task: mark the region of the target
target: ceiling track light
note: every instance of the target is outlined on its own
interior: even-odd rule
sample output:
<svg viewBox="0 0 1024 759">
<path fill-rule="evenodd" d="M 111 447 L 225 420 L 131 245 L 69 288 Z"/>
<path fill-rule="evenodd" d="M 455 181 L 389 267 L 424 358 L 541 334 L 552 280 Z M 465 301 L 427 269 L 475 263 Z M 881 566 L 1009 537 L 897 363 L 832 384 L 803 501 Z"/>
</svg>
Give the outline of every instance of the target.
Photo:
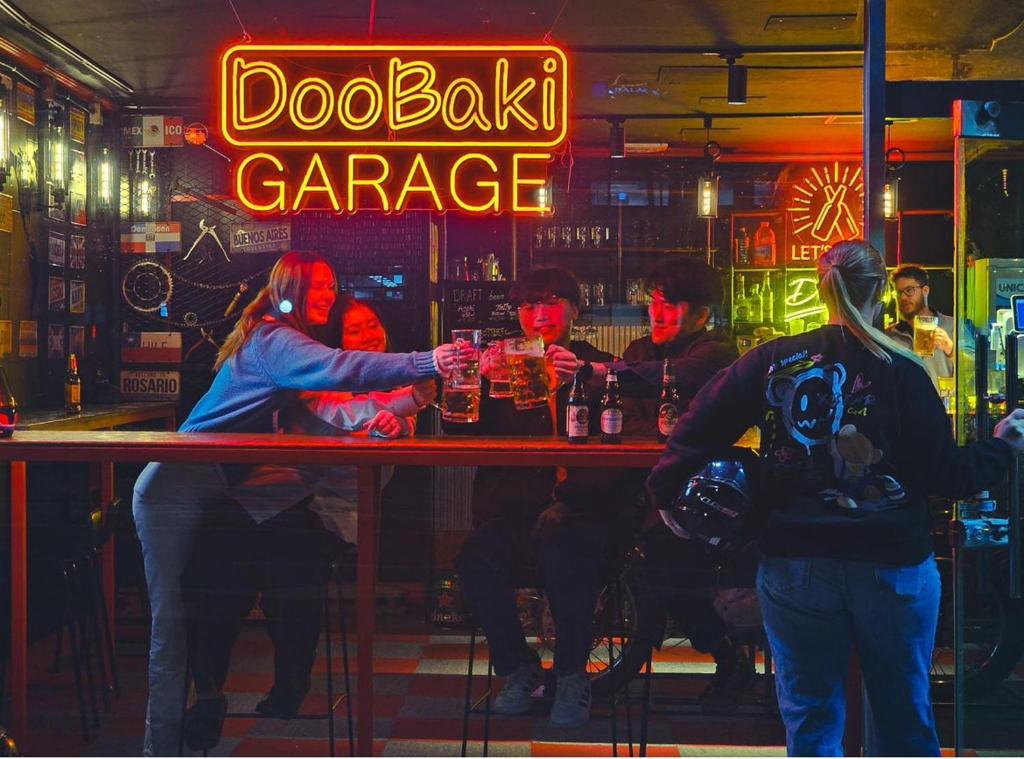
<svg viewBox="0 0 1024 759">
<path fill-rule="evenodd" d="M 612 121 L 610 124 L 610 158 L 625 158 L 625 138 L 624 123 L 620 121 Z"/>
<path fill-rule="evenodd" d="M 730 105 L 747 105 L 747 90 L 748 72 L 746 66 L 735 63 L 735 58 L 731 57 L 727 59 L 728 67 L 727 102 Z"/>
</svg>

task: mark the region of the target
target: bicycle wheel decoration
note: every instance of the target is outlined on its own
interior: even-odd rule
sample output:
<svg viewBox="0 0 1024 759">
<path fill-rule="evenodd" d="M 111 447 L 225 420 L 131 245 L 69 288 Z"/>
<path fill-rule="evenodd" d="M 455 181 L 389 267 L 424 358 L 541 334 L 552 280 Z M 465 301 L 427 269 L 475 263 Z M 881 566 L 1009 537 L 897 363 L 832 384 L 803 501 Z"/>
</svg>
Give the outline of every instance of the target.
<svg viewBox="0 0 1024 759">
<path fill-rule="evenodd" d="M 173 284 L 170 270 L 156 261 L 142 261 L 131 266 L 125 274 L 122 281 L 122 294 L 129 306 L 140 313 L 150 313 L 158 311 L 162 306 L 170 302 L 173 292 Z"/>
</svg>

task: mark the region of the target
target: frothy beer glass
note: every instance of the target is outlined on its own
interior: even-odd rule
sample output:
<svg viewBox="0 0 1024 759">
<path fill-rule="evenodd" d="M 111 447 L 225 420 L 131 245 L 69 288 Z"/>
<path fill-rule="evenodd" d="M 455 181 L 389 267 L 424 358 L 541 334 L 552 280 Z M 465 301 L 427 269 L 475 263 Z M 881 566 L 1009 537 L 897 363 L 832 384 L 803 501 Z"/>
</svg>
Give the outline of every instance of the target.
<svg viewBox="0 0 1024 759">
<path fill-rule="evenodd" d="M 933 356 L 935 349 L 935 339 L 938 320 L 937 316 L 924 316 L 918 315 L 914 317 L 914 352 L 918 355 L 924 357 L 929 357 Z"/>
<path fill-rule="evenodd" d="M 474 329 L 452 330 L 452 342 L 461 347 L 468 345 L 474 349 L 469 359 L 460 359 L 458 366 L 444 382 L 442 388 L 442 417 L 445 421 L 460 423 L 471 423 L 479 421 L 479 413 L 481 389 L 480 376 L 480 355 L 481 331 Z"/>
<path fill-rule="evenodd" d="M 507 398 L 512 397 L 512 393 L 509 375 L 509 365 L 504 350 L 504 340 L 488 342 L 488 352 L 491 362 L 489 381 L 489 397 L 494 398 Z"/>
<path fill-rule="evenodd" d="M 532 337 L 509 338 L 505 340 L 505 352 L 508 362 L 512 396 L 516 410 L 525 410 L 545 405 L 548 400 L 549 387 L 543 340 L 541 336 L 537 335 Z"/>
</svg>

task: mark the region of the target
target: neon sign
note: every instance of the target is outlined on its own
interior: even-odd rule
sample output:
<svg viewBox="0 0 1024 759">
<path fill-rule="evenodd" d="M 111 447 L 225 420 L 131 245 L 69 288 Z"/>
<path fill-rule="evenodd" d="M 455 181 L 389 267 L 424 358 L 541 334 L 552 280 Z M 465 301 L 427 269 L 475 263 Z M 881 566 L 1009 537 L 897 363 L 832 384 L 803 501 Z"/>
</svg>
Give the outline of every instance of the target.
<svg viewBox="0 0 1024 759">
<path fill-rule="evenodd" d="M 819 167 L 811 167 L 804 177 L 795 183 L 786 209 L 789 215 L 790 230 L 789 263 L 793 265 L 811 265 L 835 243 L 841 240 L 862 236 L 864 191 L 862 169 L 859 165 L 835 162 Z"/>
<path fill-rule="evenodd" d="M 461 46 L 389 45 L 244 45 L 229 48 L 220 59 L 220 128 L 226 141 L 245 152 L 234 168 L 234 194 L 244 206 L 255 213 L 292 213 L 314 208 L 347 214 L 366 208 L 388 212 L 415 209 L 542 215 L 550 210 L 538 189 L 546 185 L 548 164 L 568 133 L 568 74 L 565 53 L 552 45 Z"/>
</svg>

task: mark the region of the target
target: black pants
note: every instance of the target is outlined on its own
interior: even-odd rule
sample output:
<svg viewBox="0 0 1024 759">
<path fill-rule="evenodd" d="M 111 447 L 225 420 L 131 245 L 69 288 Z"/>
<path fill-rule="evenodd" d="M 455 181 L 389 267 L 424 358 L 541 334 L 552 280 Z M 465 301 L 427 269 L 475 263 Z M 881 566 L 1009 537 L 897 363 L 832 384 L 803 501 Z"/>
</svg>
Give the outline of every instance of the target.
<svg viewBox="0 0 1024 759">
<path fill-rule="evenodd" d="M 258 593 L 262 592 L 262 607 L 274 649 L 274 695 L 299 698 L 307 692 L 321 627 L 327 546 L 327 538 L 316 517 L 307 511 L 308 498 L 258 526 L 238 503 L 228 502 L 201 528 L 194 560 L 186 573 L 186 595 L 191 611 L 190 642 L 193 675 L 198 693 L 221 692 L 228 674 L 231 650 Z"/>
<path fill-rule="evenodd" d="M 457 561 L 464 597 L 488 640 L 496 671 L 499 676 L 508 676 L 530 655 L 513 596 L 513 589 L 539 581 L 547 596 L 556 630 L 555 669 L 560 676 L 584 671 L 593 643 L 593 617 L 599 585 L 599 570 L 607 560 L 609 526 L 601 520 L 570 519 L 543 537 L 532 537 L 532 523 L 508 519 L 491 520 L 479 527 L 467 540 Z"/>
<path fill-rule="evenodd" d="M 638 596 L 637 600 L 640 635 L 653 644 L 659 644 L 664 633 L 664 618 L 669 615 L 676 623 L 677 629 L 688 638 L 695 649 L 707 653 L 726 634 L 726 625 L 714 609 L 713 592 L 718 583 L 719 561 L 702 544 L 676 537 L 664 524 L 659 524 L 644 535 L 644 559 L 638 570 Z"/>
</svg>

